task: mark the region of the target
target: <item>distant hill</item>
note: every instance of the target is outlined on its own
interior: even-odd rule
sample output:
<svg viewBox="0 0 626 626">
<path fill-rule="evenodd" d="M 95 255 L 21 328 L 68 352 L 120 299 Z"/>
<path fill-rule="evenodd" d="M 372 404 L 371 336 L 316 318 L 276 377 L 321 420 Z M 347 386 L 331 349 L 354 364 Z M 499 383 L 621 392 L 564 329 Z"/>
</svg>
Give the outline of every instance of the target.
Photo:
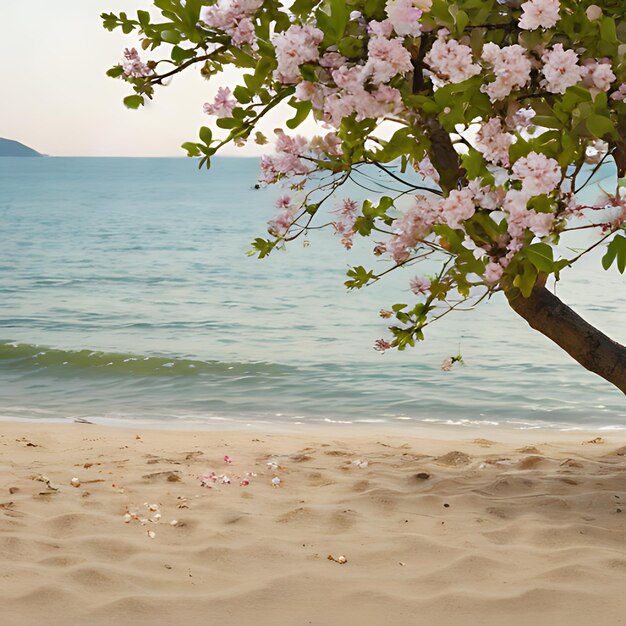
<svg viewBox="0 0 626 626">
<path fill-rule="evenodd" d="M 41 157 L 43 155 L 28 147 L 16 141 L 0 138 L 0 157 Z"/>
</svg>

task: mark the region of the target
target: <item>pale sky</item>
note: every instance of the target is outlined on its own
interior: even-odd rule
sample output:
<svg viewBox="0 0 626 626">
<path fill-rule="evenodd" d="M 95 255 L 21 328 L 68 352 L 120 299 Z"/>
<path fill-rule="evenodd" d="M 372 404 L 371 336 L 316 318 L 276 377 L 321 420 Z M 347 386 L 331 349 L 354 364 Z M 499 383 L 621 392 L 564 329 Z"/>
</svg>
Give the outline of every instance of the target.
<svg viewBox="0 0 626 626">
<path fill-rule="evenodd" d="M 104 30 L 99 16 L 103 12 L 125 11 L 131 15 L 138 9 L 149 9 L 154 6 L 147 0 L 0 0 L 0 23 L 4 27 L 0 41 L 0 137 L 17 140 L 43 153 L 58 156 L 184 156 L 179 144 L 195 139 L 200 125 L 211 125 L 210 118 L 202 113 L 202 103 L 212 99 L 219 85 L 226 85 L 233 81 L 234 73 L 218 81 L 204 81 L 196 70 L 177 76 L 169 86 L 158 89 L 153 102 L 137 111 L 126 110 L 122 102 L 123 97 L 132 93 L 129 84 L 105 76 L 106 69 L 120 62 L 124 47 L 140 47 L 136 34 L 124 35 L 118 29 L 113 33 Z M 221 154 L 258 155 L 268 150 L 252 144 L 244 149 L 231 148 Z M 278 114 L 266 120 L 260 129 L 268 135 L 278 124 Z M 312 122 L 307 133 L 311 134 Z"/>
</svg>

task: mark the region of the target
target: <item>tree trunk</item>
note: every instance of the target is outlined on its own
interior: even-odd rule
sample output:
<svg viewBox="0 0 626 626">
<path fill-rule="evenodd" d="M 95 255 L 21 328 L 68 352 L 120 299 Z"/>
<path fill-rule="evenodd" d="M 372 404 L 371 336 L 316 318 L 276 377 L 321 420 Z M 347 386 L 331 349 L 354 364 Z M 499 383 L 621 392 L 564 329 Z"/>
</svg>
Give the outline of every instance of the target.
<svg viewBox="0 0 626 626">
<path fill-rule="evenodd" d="M 626 394 L 626 347 L 614 341 L 587 322 L 541 284 L 537 284 L 528 298 L 524 298 L 518 291 L 508 290 L 506 296 L 512 309 L 527 321 L 532 328 L 540 332 L 557 344 L 585 368 L 605 379 Z"/>
</svg>

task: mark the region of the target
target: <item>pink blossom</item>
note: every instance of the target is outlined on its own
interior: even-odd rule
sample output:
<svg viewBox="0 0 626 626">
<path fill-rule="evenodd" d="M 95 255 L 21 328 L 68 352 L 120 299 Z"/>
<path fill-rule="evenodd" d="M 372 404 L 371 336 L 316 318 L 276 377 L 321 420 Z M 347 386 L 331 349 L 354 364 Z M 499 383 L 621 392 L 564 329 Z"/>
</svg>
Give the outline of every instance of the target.
<svg viewBox="0 0 626 626">
<path fill-rule="evenodd" d="M 415 294 L 424 294 L 430 289 L 431 285 L 431 281 L 424 277 L 419 276 L 415 276 L 409 283 L 411 291 Z"/>
<path fill-rule="evenodd" d="M 245 44 L 256 45 L 256 38 L 254 30 L 254 25 L 251 18 L 262 5 L 263 0 L 219 0 L 214 5 L 201 7 L 200 20 L 212 28 L 223 31 L 231 37 L 233 45 L 240 47 Z"/>
<path fill-rule="evenodd" d="M 562 175 L 561 169 L 557 161 L 547 157 L 542 153 L 530 152 L 527 156 L 519 159 L 513 166 L 513 178 L 522 181 L 522 191 L 530 197 L 552 192 L 560 183 Z"/>
<path fill-rule="evenodd" d="M 265 155 L 261 158 L 261 168 L 265 177 L 261 181 L 269 184 L 274 183 L 284 177 L 289 177 L 297 175 L 305 175 L 311 172 L 312 167 L 300 157 L 306 156 L 308 145 L 308 141 L 303 137 L 298 135 L 291 137 L 281 131 L 277 133 L 276 152 L 273 156 Z"/>
<path fill-rule="evenodd" d="M 440 37 L 433 44 L 430 51 L 424 56 L 424 61 L 439 78 L 450 83 L 460 83 L 480 73 L 481 69 L 479 65 L 473 63 L 471 48 L 453 39 L 446 41 Z"/>
<path fill-rule="evenodd" d="M 509 133 L 503 132 L 502 124 L 499 118 L 494 117 L 487 122 L 483 124 L 477 134 L 476 146 L 486 159 L 492 163 L 506 167 L 509 165 L 509 149 L 513 141 L 513 136 Z"/>
<path fill-rule="evenodd" d="M 347 59 L 337 52 L 331 51 L 327 51 L 319 60 L 319 66 L 329 69 L 337 69 L 347 64 Z"/>
<path fill-rule="evenodd" d="M 385 9 L 390 23 L 391 23 L 396 34 L 400 36 L 419 36 L 421 32 L 421 25 L 419 22 L 425 8 L 427 11 L 432 5 L 432 1 L 414 0 L 387 0 Z"/>
<path fill-rule="evenodd" d="M 572 50 L 564 50 L 563 45 L 559 43 L 553 46 L 552 50 L 546 50 L 542 56 L 544 64 L 542 71 L 545 78 L 542 82 L 542 86 L 552 93 L 557 93 L 564 94 L 567 88 L 577 84 L 581 79 L 585 72 L 583 68 L 578 65 L 578 55 Z"/>
<path fill-rule="evenodd" d="M 485 269 L 484 277 L 486 282 L 492 284 L 498 282 L 502 276 L 504 269 L 498 262 L 491 260 L 487 265 Z"/>
<path fill-rule="evenodd" d="M 520 242 L 526 229 L 530 229 L 537 237 L 545 237 L 550 233 L 554 220 L 554 214 L 550 213 L 538 213 L 527 208 L 529 196 L 526 192 L 517 190 L 508 190 L 503 207 L 507 215 L 507 225 L 509 233 L 515 242 Z"/>
<path fill-rule="evenodd" d="M 611 94 L 611 99 L 619 101 L 624 101 L 626 98 L 626 82 L 625 82 L 620 85 L 618 89 Z"/>
<path fill-rule="evenodd" d="M 280 209 L 285 210 L 291 209 L 292 205 L 292 198 L 288 195 L 281 195 L 275 203 L 276 208 Z"/>
<path fill-rule="evenodd" d="M 413 70 L 410 51 L 403 47 L 401 38 L 388 39 L 381 37 L 372 37 L 368 43 L 368 59 L 365 69 L 374 84 L 385 83 L 398 74 L 402 75 Z"/>
<path fill-rule="evenodd" d="M 560 4 L 559 0 L 529 0 L 521 4 L 523 13 L 519 23 L 519 27 L 526 30 L 534 30 L 541 27 L 546 29 L 551 28 L 556 25 L 560 18 L 559 14 Z"/>
<path fill-rule="evenodd" d="M 527 227 L 538 237 L 547 237 L 550 233 L 556 216 L 552 213 L 537 212 L 533 210 L 529 210 L 526 222 Z"/>
<path fill-rule="evenodd" d="M 295 97 L 301 101 L 310 101 L 314 109 L 319 110 L 323 109 L 325 97 L 324 92 L 324 87 L 318 83 L 307 81 L 302 81 L 296 86 Z"/>
<path fill-rule="evenodd" d="M 332 71 L 332 77 L 337 87 L 351 94 L 361 94 L 364 88 L 364 82 L 366 78 L 366 74 L 363 66 L 354 66 L 350 67 L 346 65 Z"/>
<path fill-rule="evenodd" d="M 351 115 L 355 110 L 355 97 L 348 95 L 344 95 L 342 96 L 337 93 L 335 93 L 326 98 L 324 105 L 324 115 L 326 122 L 339 129 L 343 119 Z"/>
<path fill-rule="evenodd" d="M 425 155 L 417 164 L 416 170 L 421 177 L 425 180 L 430 179 L 437 183 L 440 181 L 440 177 L 438 172 L 433 165 L 428 155 Z"/>
<path fill-rule="evenodd" d="M 235 28 L 230 32 L 233 45 L 241 47 L 245 44 L 255 45 L 256 37 L 254 24 L 249 17 L 245 17 L 240 20 Z"/>
<path fill-rule="evenodd" d="M 314 136 L 310 143 L 309 147 L 313 154 L 321 158 L 334 157 L 342 155 L 342 142 L 338 135 L 334 132 L 330 132 L 323 136 Z"/>
<path fill-rule="evenodd" d="M 388 20 L 380 21 L 373 20 L 368 23 L 368 33 L 370 36 L 379 37 L 389 38 L 394 30 L 393 25 L 391 21 L 387 19 Z"/>
<path fill-rule="evenodd" d="M 530 79 L 531 63 L 524 48 L 516 44 L 500 48 L 494 43 L 486 43 L 483 48 L 482 59 L 491 65 L 496 79 L 480 89 L 489 95 L 491 102 L 501 100 L 509 95 L 513 89 L 520 89 L 527 85 Z"/>
<path fill-rule="evenodd" d="M 513 130 L 520 130 L 528 128 L 532 120 L 536 114 L 534 110 L 530 107 L 516 109 L 512 112 L 509 112 L 505 121 L 507 127 Z"/>
<path fill-rule="evenodd" d="M 473 179 L 468 182 L 468 187 L 472 192 L 475 205 L 484 209 L 493 211 L 498 209 L 501 205 L 504 198 L 504 190 L 500 187 L 493 189 L 489 186 L 481 186 L 482 180 L 480 179 Z"/>
<path fill-rule="evenodd" d="M 322 31 L 310 25 L 301 26 L 293 24 L 285 31 L 277 34 L 271 39 L 274 45 L 278 64 L 275 73 L 276 80 L 284 84 L 292 84 L 301 81 L 300 68 L 302 64 L 318 61 L 319 57 L 319 51 L 318 47 L 322 40 L 324 35 Z"/>
<path fill-rule="evenodd" d="M 349 250 L 353 244 L 353 238 L 355 234 L 354 226 L 358 213 L 358 204 L 353 199 L 344 199 L 340 208 L 336 212 L 340 217 L 333 224 L 336 233 L 342 237 L 341 242 L 344 247 Z"/>
<path fill-rule="evenodd" d="M 584 72 L 583 79 L 583 84 L 590 88 L 605 92 L 609 90 L 611 85 L 616 79 L 616 77 L 612 70 L 610 60 L 599 61 L 592 59 L 588 59 L 583 65 Z"/>
<path fill-rule="evenodd" d="M 277 236 L 284 236 L 292 225 L 295 217 L 295 208 L 289 195 L 282 195 L 275 201 L 275 206 L 279 211 L 278 215 L 268 223 L 268 230 Z"/>
<path fill-rule="evenodd" d="M 466 188 L 461 190 L 452 190 L 447 197 L 440 202 L 437 212 L 446 224 L 453 228 L 459 228 L 462 221 L 471 218 L 475 212 L 475 207 L 472 190 Z"/>
<path fill-rule="evenodd" d="M 146 77 L 150 75 L 153 71 L 146 64 L 142 62 L 138 52 L 135 48 L 130 49 L 125 49 L 124 54 L 125 61 L 122 64 L 123 71 L 126 76 L 137 78 Z"/>
<path fill-rule="evenodd" d="M 232 111 L 236 105 L 236 101 L 231 96 L 231 92 L 229 88 L 219 87 L 213 103 L 205 103 L 203 107 L 204 113 L 208 114 L 215 115 L 219 118 L 230 117 L 232 116 Z"/>
<path fill-rule="evenodd" d="M 414 204 L 402 215 L 394 220 L 393 224 L 394 234 L 385 244 L 385 249 L 392 257 L 396 263 L 402 263 L 409 258 L 411 249 L 415 248 L 422 239 L 426 236 L 436 217 L 435 205 L 432 199 L 422 195 L 416 195 Z"/>
</svg>

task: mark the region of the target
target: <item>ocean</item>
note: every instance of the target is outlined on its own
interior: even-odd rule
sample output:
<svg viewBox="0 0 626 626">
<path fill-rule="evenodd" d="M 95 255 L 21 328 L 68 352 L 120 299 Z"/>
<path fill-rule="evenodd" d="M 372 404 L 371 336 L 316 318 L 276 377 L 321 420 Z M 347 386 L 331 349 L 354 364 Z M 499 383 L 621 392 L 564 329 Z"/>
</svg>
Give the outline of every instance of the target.
<svg viewBox="0 0 626 626">
<path fill-rule="evenodd" d="M 470 311 L 454 312 L 427 329 L 427 340 L 411 351 L 379 353 L 373 350 L 374 340 L 388 335 L 378 309 L 412 299 L 407 286 L 412 271 L 398 271 L 371 287 L 348 293 L 343 284 L 348 265 L 383 265 L 369 254 L 370 242 L 360 242 L 348 253 L 330 231 L 312 231 L 308 237 L 262 260 L 247 255 L 252 239 L 264 235 L 279 189 L 254 189 L 259 170 L 257 159 L 220 158 L 207 173 L 189 159 L 2 158 L 0 168 L 0 419 L 88 420 L 103 423 L 154 422 L 219 428 L 304 423 L 391 423 L 408 428 L 419 423 L 603 429 L 626 429 L 626 404 L 624 395 L 580 366 L 514 314 L 499 294 Z M 596 252 L 563 274 L 557 293 L 587 319 L 619 341 L 626 342 L 626 279 L 615 270 L 603 272 Z M 442 360 L 461 351 L 465 364 L 445 373 L 440 367 Z M 356 186 L 349 190 L 352 197 L 369 197 L 371 192 Z"/>
</svg>

